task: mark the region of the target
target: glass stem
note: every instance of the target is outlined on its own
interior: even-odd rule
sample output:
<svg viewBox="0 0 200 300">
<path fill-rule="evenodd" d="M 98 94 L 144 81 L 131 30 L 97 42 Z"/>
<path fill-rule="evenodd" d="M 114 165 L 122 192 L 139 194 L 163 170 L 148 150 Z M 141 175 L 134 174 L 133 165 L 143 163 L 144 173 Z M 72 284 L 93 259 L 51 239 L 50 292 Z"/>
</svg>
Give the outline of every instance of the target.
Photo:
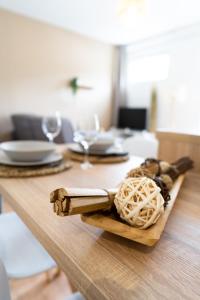
<svg viewBox="0 0 200 300">
<path fill-rule="evenodd" d="M 49 136 L 49 142 L 52 143 L 53 143 L 54 138 L 52 137 L 54 136 Z"/>
<path fill-rule="evenodd" d="M 85 147 L 85 150 L 84 163 L 87 164 L 89 163 L 88 155 L 89 157 L 89 147 Z"/>
</svg>

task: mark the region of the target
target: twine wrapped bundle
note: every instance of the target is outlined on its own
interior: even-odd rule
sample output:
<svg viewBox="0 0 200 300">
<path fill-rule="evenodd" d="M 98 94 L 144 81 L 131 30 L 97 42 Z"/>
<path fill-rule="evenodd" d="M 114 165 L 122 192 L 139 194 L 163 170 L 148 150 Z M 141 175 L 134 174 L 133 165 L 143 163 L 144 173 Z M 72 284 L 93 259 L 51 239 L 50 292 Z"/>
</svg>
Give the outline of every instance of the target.
<svg viewBox="0 0 200 300">
<path fill-rule="evenodd" d="M 50 201 L 53 205 L 54 212 L 60 216 L 65 216 L 77 214 L 81 214 L 95 211 L 104 210 L 110 210 L 113 204 L 115 193 L 116 195 L 117 189 L 102 190 L 104 189 L 96 189 L 74 188 L 61 188 L 53 191 L 50 195 Z"/>
<path fill-rule="evenodd" d="M 115 197 L 114 201 L 117 211 L 121 218 L 131 225 L 138 228 L 142 229 L 146 229 L 157 221 L 159 217 L 164 211 L 164 200 L 160 192 L 160 189 L 153 180 L 147 177 L 138 177 L 136 178 L 129 178 L 125 179 Z"/>
</svg>

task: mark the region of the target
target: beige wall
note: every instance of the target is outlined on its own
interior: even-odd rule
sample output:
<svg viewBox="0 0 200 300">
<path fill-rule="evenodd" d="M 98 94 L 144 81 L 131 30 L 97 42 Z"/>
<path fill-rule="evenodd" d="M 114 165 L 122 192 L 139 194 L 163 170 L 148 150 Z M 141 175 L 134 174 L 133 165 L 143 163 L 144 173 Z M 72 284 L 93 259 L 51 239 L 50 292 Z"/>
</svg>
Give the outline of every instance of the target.
<svg viewBox="0 0 200 300">
<path fill-rule="evenodd" d="M 9 119 L 10 114 L 20 112 L 43 114 L 49 113 L 55 110 L 60 110 L 64 116 L 68 117 L 73 121 L 79 117 L 84 118 L 90 117 L 94 112 L 98 112 L 103 126 L 107 128 L 110 124 L 112 89 L 112 71 L 113 47 L 82 36 L 71 32 L 67 31 L 17 15 L 0 9 L 0 118 L 0 131 L 7 129 L 12 128 Z M 68 80 L 75 76 L 77 76 L 91 84 L 94 88 L 91 90 L 81 90 L 76 97 L 73 97 L 71 91 L 67 86 Z"/>
</svg>

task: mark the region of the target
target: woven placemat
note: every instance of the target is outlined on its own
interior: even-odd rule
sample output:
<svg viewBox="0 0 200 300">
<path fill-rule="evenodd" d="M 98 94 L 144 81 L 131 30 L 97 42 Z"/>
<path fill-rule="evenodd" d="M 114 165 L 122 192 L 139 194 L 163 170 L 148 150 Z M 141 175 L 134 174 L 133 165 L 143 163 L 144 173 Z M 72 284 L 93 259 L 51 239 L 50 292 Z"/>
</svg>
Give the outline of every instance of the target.
<svg viewBox="0 0 200 300">
<path fill-rule="evenodd" d="M 10 166 L 0 165 L 0 177 L 7 178 L 16 178 L 42 176 L 60 173 L 72 167 L 72 163 L 70 163 L 68 159 L 64 159 L 60 162 L 61 163 L 42 166 L 32 167 L 16 167 Z"/>
<path fill-rule="evenodd" d="M 92 163 L 118 163 L 127 161 L 129 159 L 129 155 L 127 154 L 128 155 L 116 156 L 101 156 L 89 155 L 89 161 Z M 69 150 L 68 150 L 66 154 L 66 155 L 69 159 L 81 162 L 85 161 L 84 160 L 84 155 L 82 154 L 76 153 Z"/>
</svg>

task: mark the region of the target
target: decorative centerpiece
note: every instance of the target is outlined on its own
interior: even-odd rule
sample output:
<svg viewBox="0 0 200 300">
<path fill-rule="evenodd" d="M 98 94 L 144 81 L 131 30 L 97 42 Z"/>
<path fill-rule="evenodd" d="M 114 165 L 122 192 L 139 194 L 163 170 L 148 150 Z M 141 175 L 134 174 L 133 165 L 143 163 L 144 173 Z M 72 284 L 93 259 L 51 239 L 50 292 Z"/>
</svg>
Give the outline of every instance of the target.
<svg viewBox="0 0 200 300">
<path fill-rule="evenodd" d="M 53 204 L 54 210 L 57 215 L 64 216 L 75 214 L 83 214 L 82 219 L 85 222 L 130 239 L 148 245 L 152 245 L 159 240 L 161 234 L 164 228 L 184 178 L 184 173 L 193 167 L 193 162 L 189 157 L 184 157 L 171 164 L 164 161 L 153 159 L 147 159 L 140 166 L 129 171 L 126 177 L 122 182 L 119 188 L 110 190 L 92 189 L 74 189 L 63 188 L 55 190 L 51 193 L 50 200 Z"/>
</svg>

